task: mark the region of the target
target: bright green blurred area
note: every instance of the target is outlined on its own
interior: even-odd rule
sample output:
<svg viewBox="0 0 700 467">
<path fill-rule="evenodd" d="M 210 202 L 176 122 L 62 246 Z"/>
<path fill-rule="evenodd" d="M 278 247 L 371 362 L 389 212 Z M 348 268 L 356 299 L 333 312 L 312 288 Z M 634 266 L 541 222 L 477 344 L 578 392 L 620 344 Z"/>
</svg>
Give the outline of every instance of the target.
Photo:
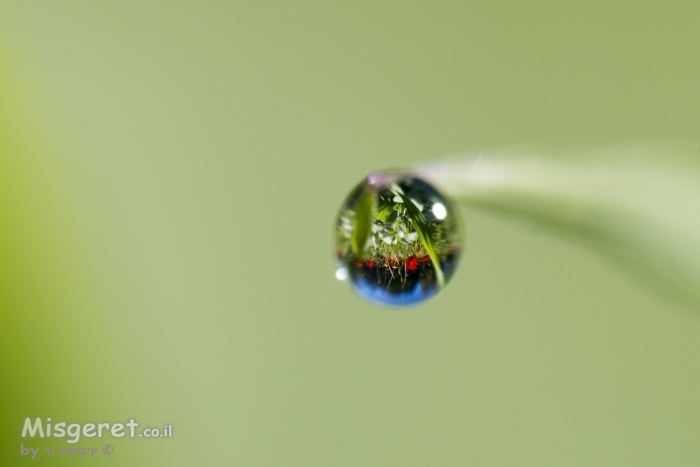
<svg viewBox="0 0 700 467">
<path fill-rule="evenodd" d="M 513 144 L 568 146 L 697 139 L 700 126 L 700 4 L 696 2 L 624 2 L 615 2 L 347 3 L 136 2 L 117 4 L 78 2 L 3 2 L 0 7 L 0 303 L 2 314 L 0 446 L 3 465 L 75 465 L 75 458 L 20 457 L 20 445 L 67 447 L 65 439 L 21 439 L 24 416 L 83 423 L 136 419 L 145 427 L 173 423 L 173 439 L 84 439 L 76 446 L 114 445 L 115 454 L 84 461 L 97 465 L 378 465 L 697 465 L 700 460 L 700 318 L 648 293 L 625 274 L 583 250 L 552 237 L 475 212 L 465 211 L 468 241 L 461 268 L 440 298 L 409 312 L 394 312 L 362 303 L 334 278 L 330 250 L 332 220 L 342 199 L 368 170 L 406 165 L 460 151 Z"/>
</svg>

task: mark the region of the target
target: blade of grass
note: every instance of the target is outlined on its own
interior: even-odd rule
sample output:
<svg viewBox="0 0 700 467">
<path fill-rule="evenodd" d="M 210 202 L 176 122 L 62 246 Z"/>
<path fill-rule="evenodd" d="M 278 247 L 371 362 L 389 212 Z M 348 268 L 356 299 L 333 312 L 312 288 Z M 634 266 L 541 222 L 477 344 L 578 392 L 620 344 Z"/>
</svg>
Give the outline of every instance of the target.
<svg viewBox="0 0 700 467">
<path fill-rule="evenodd" d="M 352 232 L 351 243 L 351 248 L 356 258 L 361 259 L 363 258 L 366 245 L 371 232 L 371 227 L 373 215 L 373 194 L 368 192 L 364 194 L 358 203 L 355 215 L 355 226 Z"/>
<path fill-rule="evenodd" d="M 523 150 L 496 151 L 475 157 L 460 157 L 450 160 L 417 166 L 411 172 L 433 183 L 442 191 L 466 206 L 485 210 L 492 213 L 538 224 L 556 235 L 572 239 L 624 265 L 630 271 L 667 296 L 700 309 L 700 174 L 697 153 L 678 148 L 608 148 L 596 150 L 579 151 L 576 158 L 548 157 L 540 152 Z M 681 153 L 688 156 L 684 162 L 670 157 Z"/>
<path fill-rule="evenodd" d="M 435 243 L 428 223 L 423 214 L 413 202 L 403 192 L 396 192 L 401 198 L 408 214 L 412 221 L 418 235 L 419 240 L 429 255 L 434 268 L 439 288 L 441 289 L 444 285 L 444 276 L 442 272 L 440 261 L 435 248 Z"/>
</svg>

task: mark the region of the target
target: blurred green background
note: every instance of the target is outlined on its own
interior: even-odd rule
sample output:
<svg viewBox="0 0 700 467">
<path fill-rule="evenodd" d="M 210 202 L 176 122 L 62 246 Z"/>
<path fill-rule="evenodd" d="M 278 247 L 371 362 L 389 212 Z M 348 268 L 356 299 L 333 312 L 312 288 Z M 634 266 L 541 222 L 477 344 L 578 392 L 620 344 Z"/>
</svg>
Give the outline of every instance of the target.
<svg viewBox="0 0 700 467">
<path fill-rule="evenodd" d="M 0 307 L 1 311 L 0 452 L 2 465 L 221 465 L 301 466 L 556 465 L 698 465 L 700 458 L 700 315 L 658 298 L 597 256 L 541 232 L 469 210 L 464 212 L 468 241 L 460 269 L 439 299 L 403 313 L 365 304 L 334 278 L 330 243 L 333 218 L 344 196 L 369 170 L 406 165 L 466 150 L 524 143 L 564 148 L 625 142 L 697 141 L 700 124 L 700 2 L 658 1 L 404 2 L 0 2 Z M 115 454 L 88 460 L 20 456 L 20 445 L 67 447 L 65 440 L 21 439 L 21 427 L 26 416 L 80 423 L 137 419 L 143 427 L 173 423 L 173 439 L 82 439 L 77 446 L 114 445 Z"/>
</svg>

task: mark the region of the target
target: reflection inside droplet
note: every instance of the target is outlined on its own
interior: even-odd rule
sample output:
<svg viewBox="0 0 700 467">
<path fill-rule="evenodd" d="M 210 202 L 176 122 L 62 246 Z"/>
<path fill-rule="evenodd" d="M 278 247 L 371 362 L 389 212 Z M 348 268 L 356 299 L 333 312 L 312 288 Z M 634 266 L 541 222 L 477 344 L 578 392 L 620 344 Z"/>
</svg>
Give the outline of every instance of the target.
<svg viewBox="0 0 700 467">
<path fill-rule="evenodd" d="M 437 220 L 444 220 L 447 214 L 447 211 L 445 207 L 442 203 L 435 203 L 432 208 L 432 211 Z"/>
<path fill-rule="evenodd" d="M 459 258 L 461 246 L 461 223 L 458 218 L 459 214 L 452 203 L 426 182 L 412 176 L 381 174 L 372 174 L 352 191 L 341 208 L 336 223 L 336 255 L 338 262 L 336 278 L 350 282 L 358 294 L 369 301 L 380 304 L 400 306 L 411 305 L 421 302 L 437 294 L 452 276 Z"/>
</svg>

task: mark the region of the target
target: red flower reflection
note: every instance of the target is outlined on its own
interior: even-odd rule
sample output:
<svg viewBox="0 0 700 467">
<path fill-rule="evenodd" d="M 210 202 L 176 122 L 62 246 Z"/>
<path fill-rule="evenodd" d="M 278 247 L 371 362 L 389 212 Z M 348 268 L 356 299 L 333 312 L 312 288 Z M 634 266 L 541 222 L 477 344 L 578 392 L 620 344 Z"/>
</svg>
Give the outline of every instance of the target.
<svg viewBox="0 0 700 467">
<path fill-rule="evenodd" d="M 419 259 L 414 256 L 412 256 L 406 259 L 406 269 L 409 271 L 415 271 L 417 268 L 418 264 L 418 260 Z"/>
</svg>

